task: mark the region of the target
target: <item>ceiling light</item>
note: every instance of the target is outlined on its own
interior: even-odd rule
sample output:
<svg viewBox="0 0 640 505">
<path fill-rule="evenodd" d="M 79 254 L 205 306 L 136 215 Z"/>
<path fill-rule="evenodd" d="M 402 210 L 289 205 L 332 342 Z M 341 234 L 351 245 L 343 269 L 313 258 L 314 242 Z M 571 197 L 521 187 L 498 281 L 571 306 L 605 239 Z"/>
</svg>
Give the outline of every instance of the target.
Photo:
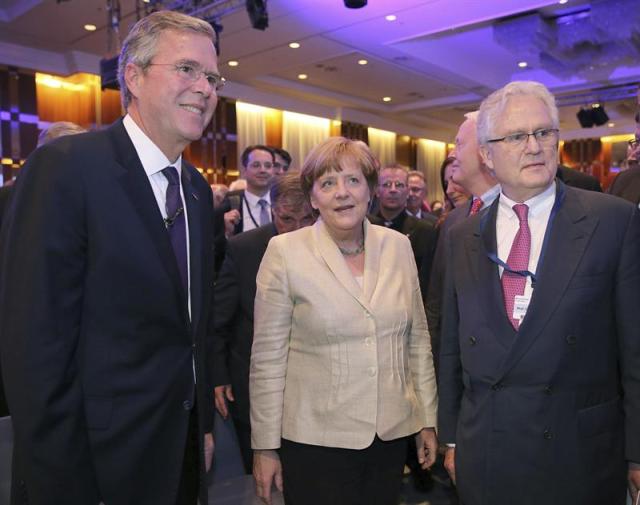
<svg viewBox="0 0 640 505">
<path fill-rule="evenodd" d="M 568 4 L 568 0 L 559 0 L 559 2 L 558 3 L 562 5 L 566 4 L 567 2 Z"/>
<path fill-rule="evenodd" d="M 308 77 L 308 75 L 307 74 L 301 73 L 302 74 L 298 74 L 298 79 L 303 80 L 307 79 Z"/>
<path fill-rule="evenodd" d="M 235 60 L 230 60 L 228 63 L 229 66 L 233 67 L 237 67 L 239 64 L 239 62 Z"/>
<path fill-rule="evenodd" d="M 397 19 L 396 15 L 391 14 L 386 16 L 385 17 L 386 20 L 391 22 L 396 20 Z"/>
<path fill-rule="evenodd" d="M 368 60 L 364 59 L 360 59 L 359 61 L 358 59 L 358 64 L 361 65 L 366 65 L 368 64 Z"/>
<path fill-rule="evenodd" d="M 611 128 L 615 127 L 615 123 L 613 122 L 609 122 L 607 126 Z"/>
<path fill-rule="evenodd" d="M 290 48 L 295 49 L 299 48 L 300 47 L 300 43 L 296 42 L 291 42 L 289 45 Z"/>
<path fill-rule="evenodd" d="M 529 64 L 525 61 L 520 61 L 518 64 L 519 67 L 522 68 L 526 68 L 528 65 Z"/>
<path fill-rule="evenodd" d="M 96 31 L 97 28 L 96 25 L 92 24 L 85 24 L 84 27 L 85 30 L 91 32 Z"/>
<path fill-rule="evenodd" d="M 393 99 L 390 97 L 386 96 L 381 99 L 385 102 L 389 102 Z"/>
</svg>

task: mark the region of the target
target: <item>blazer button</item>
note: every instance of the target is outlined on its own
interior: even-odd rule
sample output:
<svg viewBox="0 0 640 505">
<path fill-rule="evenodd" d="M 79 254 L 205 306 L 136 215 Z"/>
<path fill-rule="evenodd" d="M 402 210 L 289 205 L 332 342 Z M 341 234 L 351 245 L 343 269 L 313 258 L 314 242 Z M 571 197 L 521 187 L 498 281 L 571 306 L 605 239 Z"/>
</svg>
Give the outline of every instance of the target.
<svg viewBox="0 0 640 505">
<path fill-rule="evenodd" d="M 552 434 L 551 430 L 547 429 L 545 429 L 543 433 L 543 435 L 544 439 L 549 440 L 550 440 L 553 438 L 553 434 Z"/>
<path fill-rule="evenodd" d="M 471 346 L 476 345 L 477 341 L 476 337 L 474 336 L 470 336 L 469 338 L 469 342 Z"/>
<path fill-rule="evenodd" d="M 368 338 L 365 338 L 364 342 L 366 346 L 370 346 L 372 343 L 372 339 L 370 337 L 366 337 Z"/>
<path fill-rule="evenodd" d="M 566 337 L 566 341 L 568 345 L 575 345 L 577 342 L 577 337 L 576 337 L 573 335 L 569 335 Z"/>
<path fill-rule="evenodd" d="M 183 406 L 184 410 L 190 411 L 192 408 L 192 402 L 188 400 L 186 400 L 183 402 Z"/>
<path fill-rule="evenodd" d="M 374 377 L 376 375 L 377 371 L 378 370 L 374 367 L 370 367 L 368 370 L 369 375 L 372 377 Z"/>
<path fill-rule="evenodd" d="M 504 386 L 501 382 L 495 383 L 497 384 L 492 385 L 491 389 L 494 391 L 499 391 L 504 388 Z"/>
<path fill-rule="evenodd" d="M 553 390 L 551 386 L 550 385 L 546 385 L 548 386 L 545 386 L 544 391 L 545 394 L 549 395 L 553 394 Z"/>
</svg>

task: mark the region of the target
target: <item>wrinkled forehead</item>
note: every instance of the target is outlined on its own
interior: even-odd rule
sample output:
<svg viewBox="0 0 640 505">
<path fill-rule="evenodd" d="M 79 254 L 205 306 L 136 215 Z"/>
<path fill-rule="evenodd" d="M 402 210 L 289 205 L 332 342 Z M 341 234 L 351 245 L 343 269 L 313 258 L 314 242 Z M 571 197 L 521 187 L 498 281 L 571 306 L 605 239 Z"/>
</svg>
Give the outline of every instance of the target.
<svg viewBox="0 0 640 505">
<path fill-rule="evenodd" d="M 381 170 L 379 177 L 379 183 L 386 180 L 401 180 L 406 182 L 408 179 L 408 174 L 405 170 L 393 168 L 385 168 Z"/>
</svg>

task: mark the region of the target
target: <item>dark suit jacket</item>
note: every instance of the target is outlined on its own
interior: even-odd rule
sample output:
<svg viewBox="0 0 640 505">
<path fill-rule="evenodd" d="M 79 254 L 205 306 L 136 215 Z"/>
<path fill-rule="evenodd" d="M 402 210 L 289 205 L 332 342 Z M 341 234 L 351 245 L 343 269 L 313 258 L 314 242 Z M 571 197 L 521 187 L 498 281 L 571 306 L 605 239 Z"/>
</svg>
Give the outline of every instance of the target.
<svg viewBox="0 0 640 505">
<path fill-rule="evenodd" d="M 571 502 L 586 505 L 625 503 L 626 460 L 640 461 L 640 340 L 637 333 L 640 326 L 640 219 L 638 208 L 611 196 L 567 187 L 558 181 L 558 191 L 566 194 L 553 222 L 531 303 L 518 332 L 514 331 L 505 314 L 497 266 L 488 257 L 489 251 L 496 251 L 496 220 L 498 200 L 487 210 L 462 222 L 449 232 L 447 252 L 450 258 L 445 289 L 439 391 L 439 439 L 446 443 L 456 443 L 456 471 L 458 491 L 465 505 L 563 505 Z"/>
<path fill-rule="evenodd" d="M 214 386 L 231 384 L 236 401 L 230 404 L 231 412 L 235 419 L 249 425 L 249 372 L 251 349 L 253 338 L 253 319 L 257 272 L 270 239 L 277 234 L 275 226 L 271 224 L 229 238 L 225 259 L 214 289 L 214 310 L 213 382 Z"/>
<path fill-rule="evenodd" d="M 414 255 L 418 272 L 419 280 L 423 302 L 425 302 L 438 235 L 435 223 L 428 220 L 420 219 L 407 215 L 406 212 L 401 212 L 393 221 L 391 228 L 405 235 L 409 238 Z M 385 219 L 379 214 L 377 215 L 369 215 L 368 217 L 372 224 L 384 226 Z"/>
<path fill-rule="evenodd" d="M 609 190 L 610 194 L 623 198 L 635 204 L 636 206 L 640 204 L 640 165 L 626 170 L 618 174 L 614 180 Z"/>
<path fill-rule="evenodd" d="M 212 390 L 207 377 L 206 330 L 212 283 L 212 196 L 209 186 L 193 167 L 183 162 L 182 180 L 189 222 L 191 291 L 191 319 L 170 240 L 147 177 L 121 120 L 104 131 L 64 137 L 37 149 L 27 161 L 16 184 L 11 209 L 4 226 L 0 256 L 0 340 L 3 375 L 14 426 L 14 503 L 87 505 L 102 502 L 111 505 L 133 504 L 174 505 L 183 459 L 190 412 L 197 398 L 200 437 L 212 427 Z M 202 478 L 200 501 L 207 504 L 206 487 Z M 198 387 L 194 387 L 194 358 Z"/>
<path fill-rule="evenodd" d="M 12 194 L 13 190 L 13 186 L 4 186 L 0 188 L 0 226 L 4 216 L 8 207 L 8 203 Z"/>
<path fill-rule="evenodd" d="M 559 164 L 556 177 L 568 186 L 599 192 L 603 192 L 599 180 L 598 179 L 588 174 L 570 168 Z"/>
<path fill-rule="evenodd" d="M 442 300 L 446 263 L 445 238 L 452 226 L 466 218 L 471 210 L 472 198 L 469 201 L 460 206 L 453 209 L 446 217 L 440 226 L 436 248 L 427 293 L 425 306 L 435 368 L 437 373 L 439 364 L 440 335 Z"/>
</svg>

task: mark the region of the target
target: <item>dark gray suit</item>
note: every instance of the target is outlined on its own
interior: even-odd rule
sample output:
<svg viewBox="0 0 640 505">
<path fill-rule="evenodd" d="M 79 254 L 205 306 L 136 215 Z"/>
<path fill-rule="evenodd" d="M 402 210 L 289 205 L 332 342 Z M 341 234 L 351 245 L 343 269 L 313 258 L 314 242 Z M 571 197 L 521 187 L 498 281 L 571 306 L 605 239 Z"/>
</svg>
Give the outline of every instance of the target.
<svg viewBox="0 0 640 505">
<path fill-rule="evenodd" d="M 640 293 L 640 216 L 637 208 L 611 196 L 567 187 L 558 181 L 558 191 L 566 193 L 551 227 L 548 243 L 528 311 L 517 333 L 506 318 L 497 266 L 488 258 L 488 252 L 496 251 L 496 220 L 498 200 L 487 210 L 462 222 L 450 231 L 447 246 L 449 264 L 445 286 L 439 390 L 439 437 L 443 443 L 456 443 L 456 473 L 459 492 L 464 505 L 564 505 L 568 503 L 591 505 L 625 503 L 626 460 L 640 461 Z"/>
<path fill-rule="evenodd" d="M 63 137 L 34 151 L 22 168 L 3 230 L 0 257 L 0 346 L 4 381 L 14 427 L 13 503 L 90 505 L 102 502 L 111 505 L 175 505 L 191 413 L 197 398 L 200 451 L 204 432 L 212 429 L 212 390 L 207 373 L 207 324 L 213 279 L 212 193 L 207 183 L 191 164 L 182 164 L 182 183 L 189 222 L 191 317 L 170 239 L 147 176 L 121 120 L 104 131 Z M 200 502 L 207 503 L 203 457 L 200 458 Z"/>
<path fill-rule="evenodd" d="M 623 198 L 631 202 L 637 206 L 640 205 L 640 166 L 636 166 L 620 173 L 614 180 L 609 190 L 610 194 Z"/>
</svg>

